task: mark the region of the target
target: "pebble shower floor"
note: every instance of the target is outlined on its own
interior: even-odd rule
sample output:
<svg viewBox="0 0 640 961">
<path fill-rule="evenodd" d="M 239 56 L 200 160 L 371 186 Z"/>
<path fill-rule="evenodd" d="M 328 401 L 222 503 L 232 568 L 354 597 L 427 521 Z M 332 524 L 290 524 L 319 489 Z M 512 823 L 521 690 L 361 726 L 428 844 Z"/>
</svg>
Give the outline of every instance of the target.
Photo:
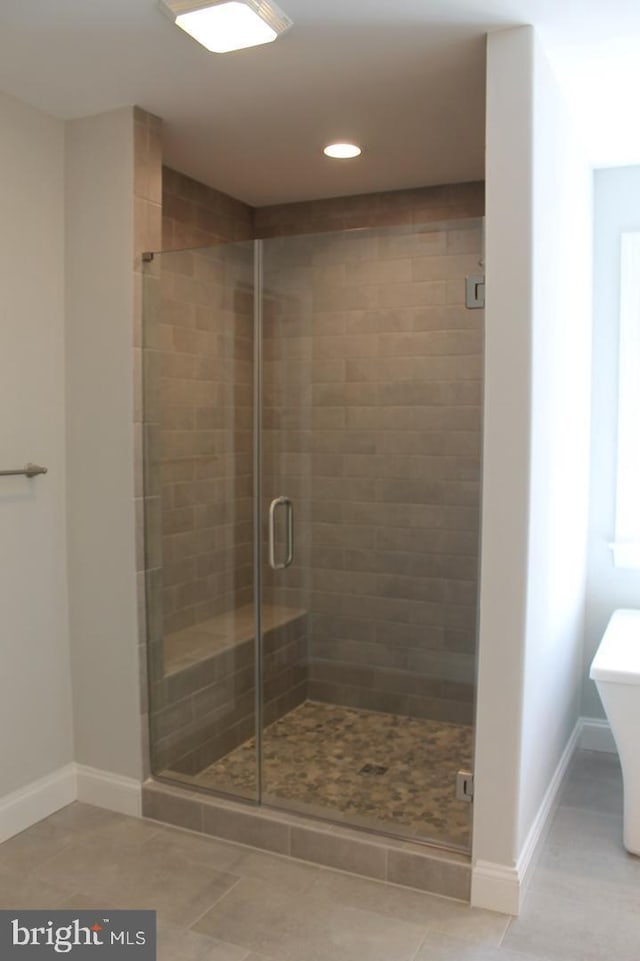
<svg viewBox="0 0 640 961">
<path fill-rule="evenodd" d="M 265 800 L 281 800 L 310 813 L 357 819 L 359 823 L 393 833 L 399 828 L 420 839 L 432 839 L 456 847 L 468 849 L 470 841 L 470 805 L 455 798 L 455 776 L 459 769 L 471 766 L 473 729 L 469 726 L 367 711 L 330 704 L 307 701 L 265 729 L 263 740 L 263 779 Z M 255 742 L 252 738 L 193 777 L 194 784 L 231 792 L 250 791 L 255 783 Z"/>
</svg>

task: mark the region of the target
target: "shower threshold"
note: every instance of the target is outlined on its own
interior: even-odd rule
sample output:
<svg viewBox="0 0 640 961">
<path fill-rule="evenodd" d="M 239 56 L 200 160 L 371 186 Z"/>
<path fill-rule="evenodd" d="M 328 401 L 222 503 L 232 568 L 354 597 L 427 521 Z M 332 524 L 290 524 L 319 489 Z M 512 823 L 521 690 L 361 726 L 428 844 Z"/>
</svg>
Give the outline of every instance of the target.
<svg viewBox="0 0 640 961">
<path fill-rule="evenodd" d="M 365 830 L 322 821 L 297 813 L 225 798 L 168 783 L 152 776 L 142 786 L 142 813 L 146 818 L 274 854 L 327 867 L 374 880 L 384 881 L 466 902 L 470 901 L 471 879 L 471 859 L 469 855 L 422 843 L 415 843 Z"/>
</svg>

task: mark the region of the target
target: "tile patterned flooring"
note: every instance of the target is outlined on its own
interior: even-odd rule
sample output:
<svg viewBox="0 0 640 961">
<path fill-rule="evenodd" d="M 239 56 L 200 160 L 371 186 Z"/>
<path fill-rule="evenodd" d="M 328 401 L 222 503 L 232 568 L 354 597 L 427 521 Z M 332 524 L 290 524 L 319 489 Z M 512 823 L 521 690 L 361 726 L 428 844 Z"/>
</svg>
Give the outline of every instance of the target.
<svg viewBox="0 0 640 961">
<path fill-rule="evenodd" d="M 265 729 L 263 743 L 263 773 L 266 799 L 320 815 L 328 815 L 383 830 L 398 830 L 464 849 L 469 849 L 471 805 L 455 800 L 455 773 L 471 765 L 473 731 L 471 727 L 307 701 Z M 256 741 L 251 739 L 195 776 L 194 784 L 244 795 L 255 787 Z M 363 772 L 367 763 L 372 769 Z"/>
<path fill-rule="evenodd" d="M 640 859 L 625 854 L 621 842 L 621 785 L 619 768 L 613 756 L 581 752 L 573 766 L 520 917 L 514 920 L 431 895 L 314 866 L 142 820 L 128 818 L 81 804 L 71 805 L 0 846 L 0 908 L 154 908 L 158 911 L 159 961 L 611 961 L 637 961 L 640 954 Z"/>
</svg>

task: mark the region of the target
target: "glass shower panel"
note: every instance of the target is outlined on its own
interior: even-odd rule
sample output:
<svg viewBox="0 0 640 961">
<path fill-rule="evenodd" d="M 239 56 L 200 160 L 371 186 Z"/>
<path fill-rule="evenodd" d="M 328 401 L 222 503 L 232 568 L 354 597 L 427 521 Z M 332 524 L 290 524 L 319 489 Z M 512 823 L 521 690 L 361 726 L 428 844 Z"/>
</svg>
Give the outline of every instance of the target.
<svg viewBox="0 0 640 961">
<path fill-rule="evenodd" d="M 264 728 L 262 740 L 262 799 L 274 805 L 467 850 L 470 842 L 470 805 L 455 798 L 456 771 L 471 767 L 474 712 L 483 333 L 483 311 L 465 308 L 465 276 L 481 273 L 482 221 L 450 222 L 263 240 L 263 498 Z"/>
<path fill-rule="evenodd" d="M 146 568 L 149 654 L 151 759 L 153 774 L 198 787 L 258 800 L 255 734 L 257 697 L 253 559 L 253 485 L 254 259 L 252 242 L 157 254 L 146 265 L 144 281 L 145 479 Z M 231 779 L 222 759 L 247 742 L 245 751 L 252 762 Z"/>
</svg>

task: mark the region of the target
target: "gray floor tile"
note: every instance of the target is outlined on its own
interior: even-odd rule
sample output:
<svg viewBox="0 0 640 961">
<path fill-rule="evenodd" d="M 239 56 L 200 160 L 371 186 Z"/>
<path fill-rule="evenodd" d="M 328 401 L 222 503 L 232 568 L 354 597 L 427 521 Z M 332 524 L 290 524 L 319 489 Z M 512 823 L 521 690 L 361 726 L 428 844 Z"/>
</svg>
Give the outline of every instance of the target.
<svg viewBox="0 0 640 961">
<path fill-rule="evenodd" d="M 177 857 L 213 870 L 224 872 L 231 871 L 247 850 L 241 846 L 202 835 L 172 828 L 168 828 L 157 835 L 149 842 L 149 847 L 153 849 L 158 855 L 169 859 Z"/>
<path fill-rule="evenodd" d="M 617 754 L 595 751 L 579 750 L 572 761 L 568 781 L 584 777 L 600 780 L 604 779 L 621 784 L 621 765 Z"/>
<path fill-rule="evenodd" d="M 125 835 L 121 826 L 130 824 L 134 825 L 136 831 L 143 833 L 157 831 L 158 827 L 154 827 L 135 818 L 129 818 L 98 808 L 76 802 L 66 807 L 2 844 L 0 848 L 0 866 L 6 870 L 29 871 L 74 842 L 97 835 L 110 836 L 115 840 L 125 841 Z"/>
<path fill-rule="evenodd" d="M 293 896 L 290 890 L 273 884 L 264 884 L 251 880 L 242 880 L 193 927 L 196 931 L 246 947 L 251 951 L 284 961 L 387 961 L 411 961 L 423 940 L 426 932 L 424 927 L 313 897 L 312 891 L 305 895 Z"/>
<path fill-rule="evenodd" d="M 50 909 L 58 907 L 61 903 L 73 890 L 73 885 L 63 883 L 52 883 L 42 879 L 33 873 L 10 872 L 0 869 L 0 909 Z"/>
<path fill-rule="evenodd" d="M 193 862 L 218 871 L 233 873 L 238 876 L 267 881 L 275 881 L 280 884 L 288 886 L 294 891 L 300 892 L 309 888 L 319 873 L 317 867 L 305 864 L 290 858 L 261 851 L 237 844 L 177 830 L 169 829 L 153 839 L 152 846 L 157 853 L 161 852 L 166 857 L 181 856 Z"/>
<path fill-rule="evenodd" d="M 437 932 L 430 932 L 413 961 L 540 961 L 540 959 L 517 952 L 513 952 L 503 948 L 492 947 L 463 940 Z"/>
<path fill-rule="evenodd" d="M 186 927 L 198 918 L 240 881 L 234 875 L 220 874 L 216 877 L 200 876 L 192 871 L 175 871 L 172 866 L 148 874 L 143 864 L 137 870 L 115 877 L 112 884 L 104 888 L 104 897 L 112 907 L 157 910 L 158 919 Z"/>
<path fill-rule="evenodd" d="M 521 916 L 511 922 L 502 944 L 507 949 L 557 961 L 638 961 L 640 941 L 640 903 L 634 911 L 621 910 L 614 904 L 601 902 L 599 911 L 594 910 L 594 905 L 533 891 L 526 897 Z"/>
<path fill-rule="evenodd" d="M 159 961 L 611 961 L 638 961 L 640 937 L 640 859 L 627 854 L 622 847 L 622 819 L 614 811 L 620 797 L 620 775 L 616 757 L 581 752 L 577 757 L 530 885 L 520 918 L 514 920 L 421 892 L 349 875 L 237 845 L 75 803 L 0 846 L 0 903 L 3 907 L 154 908 L 159 912 Z"/>
<path fill-rule="evenodd" d="M 58 906 L 62 909 L 75 910 L 85 910 L 100 911 L 105 910 L 112 906 L 105 903 L 104 900 L 96 898 L 81 892 L 75 892 Z"/>
<path fill-rule="evenodd" d="M 44 878 L 53 883 L 60 880 L 114 908 L 138 907 L 158 910 L 159 919 L 187 926 L 194 921 L 239 880 L 235 875 L 217 871 L 207 865 L 196 863 L 177 850 L 170 854 L 155 844 L 150 844 L 116 846 L 109 850 L 93 841 L 70 846 L 58 855 L 48 860 L 39 870 Z"/>
<path fill-rule="evenodd" d="M 158 920 L 157 927 L 157 961 L 244 961 L 247 955 L 246 949 L 236 945 L 232 945 L 196 933 L 187 929 Z M 87 910 L 109 910 L 113 905 L 77 892 L 58 906 L 64 909 Z"/>
<path fill-rule="evenodd" d="M 233 873 L 239 876 L 269 883 L 273 882 L 282 888 L 289 888 L 292 892 L 303 893 L 310 889 L 318 877 L 319 870 L 316 866 L 307 865 L 285 857 L 281 857 L 264 852 L 247 850 L 242 852 L 233 867 Z"/>
<path fill-rule="evenodd" d="M 598 858 L 617 858 L 624 852 L 622 840 L 622 818 L 614 815 L 568 807 L 561 806 L 556 814 L 544 846 L 544 853 L 551 853 L 558 857 L 571 856 L 578 848 L 586 856 Z"/>
<path fill-rule="evenodd" d="M 563 807 L 571 807 L 622 816 L 623 798 L 622 773 L 617 755 L 600 752 L 591 752 L 579 751 L 573 763 L 570 773 L 561 792 L 560 803 Z"/>
<path fill-rule="evenodd" d="M 317 878 L 310 892 L 311 897 L 328 899 L 341 904 L 425 926 L 432 929 L 453 934 L 457 937 L 485 944 L 498 945 L 504 935 L 508 922 L 508 917 L 496 913 L 472 908 L 462 903 L 398 886 L 326 871 Z"/>
<path fill-rule="evenodd" d="M 167 925 L 159 924 L 157 932 L 157 961 L 245 961 L 248 952 L 244 948 L 207 937 L 185 929 Z"/>
<path fill-rule="evenodd" d="M 529 890 L 549 896 L 573 900 L 591 908 L 596 913 L 603 909 L 603 905 L 613 903 L 623 910 L 632 910 L 640 905 L 640 859 L 622 855 L 620 861 L 612 859 L 588 860 L 580 859 L 580 851 L 569 865 L 562 858 L 550 863 L 547 859 L 541 860 L 531 881 Z"/>
</svg>

